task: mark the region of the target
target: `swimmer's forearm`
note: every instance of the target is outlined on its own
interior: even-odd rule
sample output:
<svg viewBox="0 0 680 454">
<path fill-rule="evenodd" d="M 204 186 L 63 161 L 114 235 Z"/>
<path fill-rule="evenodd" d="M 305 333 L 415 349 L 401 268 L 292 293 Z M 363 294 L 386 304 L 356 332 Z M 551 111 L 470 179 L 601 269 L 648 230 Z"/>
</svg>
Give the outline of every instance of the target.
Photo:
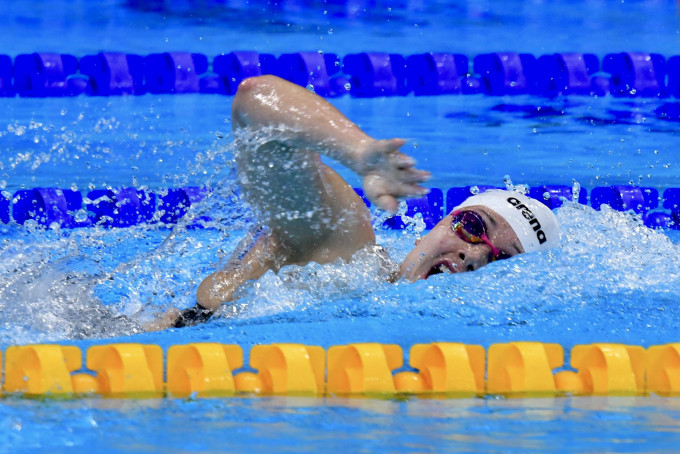
<svg viewBox="0 0 680 454">
<path fill-rule="evenodd" d="M 301 87 L 274 76 L 263 76 L 245 80 L 240 86 L 234 101 L 232 117 L 234 129 L 268 126 L 286 126 L 289 141 L 299 150 L 312 150 L 331 157 L 360 175 L 364 175 L 370 166 L 363 158 L 364 153 L 375 141 L 347 118 L 333 106 L 322 98 Z"/>
<path fill-rule="evenodd" d="M 277 270 L 285 263 L 284 250 L 279 241 L 267 229 L 257 228 L 251 234 L 246 236 L 239 245 L 224 268 L 213 273 L 202 281 L 197 290 L 196 297 L 197 303 L 202 307 L 213 311 L 218 309 L 223 303 L 231 302 L 237 289 L 250 280 L 257 279 L 270 269 Z"/>
</svg>

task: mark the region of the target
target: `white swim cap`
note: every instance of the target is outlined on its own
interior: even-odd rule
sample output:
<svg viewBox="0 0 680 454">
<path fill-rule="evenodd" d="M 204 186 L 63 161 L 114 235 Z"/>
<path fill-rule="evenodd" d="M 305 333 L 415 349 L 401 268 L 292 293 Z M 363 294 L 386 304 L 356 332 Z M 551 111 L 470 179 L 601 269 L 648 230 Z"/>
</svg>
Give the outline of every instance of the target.
<svg viewBox="0 0 680 454">
<path fill-rule="evenodd" d="M 460 205 L 456 207 L 454 211 L 467 207 L 478 205 L 484 206 L 492 210 L 502 217 L 510 226 L 518 238 L 525 252 L 540 251 L 549 249 L 554 247 L 559 243 L 560 235 L 559 223 L 554 213 L 544 204 L 536 200 L 512 191 L 498 190 L 489 190 L 482 193 L 469 197 Z"/>
</svg>

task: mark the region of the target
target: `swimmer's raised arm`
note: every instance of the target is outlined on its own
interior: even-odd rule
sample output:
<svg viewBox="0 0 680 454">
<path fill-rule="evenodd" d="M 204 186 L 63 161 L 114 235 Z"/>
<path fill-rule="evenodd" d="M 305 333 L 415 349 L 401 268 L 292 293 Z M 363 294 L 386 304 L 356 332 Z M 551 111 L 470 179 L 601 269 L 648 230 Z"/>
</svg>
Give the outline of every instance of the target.
<svg viewBox="0 0 680 454">
<path fill-rule="evenodd" d="M 414 169 L 415 161 L 398 150 L 405 142 L 401 139 L 379 140 L 371 138 L 327 101 L 305 89 L 274 76 L 263 76 L 242 81 L 232 107 L 233 129 L 255 129 L 270 127 L 282 129 L 285 137 L 285 144 L 299 151 L 305 150 L 317 152 L 333 158 L 362 177 L 365 195 L 374 203 L 386 210 L 396 211 L 399 197 L 419 196 L 428 192 L 419 184 L 429 179 L 429 173 Z"/>
<path fill-rule="evenodd" d="M 251 244 L 246 251 L 236 251 L 226 266 L 204 279 L 197 291 L 197 307 L 183 311 L 187 322 L 205 318 L 205 311 L 212 312 L 225 302 L 231 301 L 236 290 L 248 280 L 257 279 L 270 269 L 276 271 L 287 264 L 328 263 L 339 258 L 347 260 L 359 249 L 375 241 L 369 213 L 365 205 L 352 188 L 332 169 L 321 162 L 319 153 L 331 157 L 363 177 L 364 193 L 372 202 L 385 209 L 395 211 L 398 205 L 397 198 L 420 195 L 428 192 L 419 185 L 429 177 L 429 173 L 414 168 L 415 161 L 398 150 L 404 143 L 402 139 L 376 140 L 370 137 L 325 100 L 305 89 L 272 75 L 243 80 L 234 99 L 232 110 L 232 122 L 238 149 L 236 158 L 240 184 L 249 203 L 256 208 L 268 230 L 266 235 Z M 168 313 L 154 328 L 173 325 L 183 327 L 184 319 L 177 313 Z"/>
</svg>

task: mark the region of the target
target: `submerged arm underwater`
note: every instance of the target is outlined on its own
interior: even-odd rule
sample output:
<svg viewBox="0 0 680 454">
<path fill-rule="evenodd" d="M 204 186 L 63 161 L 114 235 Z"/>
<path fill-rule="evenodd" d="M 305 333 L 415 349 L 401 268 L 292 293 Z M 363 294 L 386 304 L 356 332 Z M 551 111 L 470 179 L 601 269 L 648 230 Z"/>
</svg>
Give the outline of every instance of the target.
<svg viewBox="0 0 680 454">
<path fill-rule="evenodd" d="M 243 192 L 248 201 L 260 214 L 267 229 L 244 239 L 225 266 L 204 279 L 197 291 L 197 306 L 181 313 L 169 312 L 150 329 L 195 324 L 204 320 L 224 303 L 232 300 L 235 291 L 247 281 L 259 278 L 268 270 L 278 271 L 283 266 L 292 264 L 303 265 L 311 262 L 328 263 L 340 258 L 347 260 L 358 250 L 375 240 L 368 209 L 350 185 L 332 169 L 321 162 L 319 154 L 335 159 L 362 177 L 364 192 L 371 202 L 386 210 L 396 211 L 399 198 L 425 195 L 428 191 L 419 184 L 429 179 L 429 173 L 414 168 L 415 161 L 398 150 L 406 142 L 401 139 L 377 140 L 370 137 L 325 100 L 305 89 L 273 76 L 263 76 L 242 81 L 232 106 L 232 123 L 238 146 L 238 174 Z"/>
</svg>

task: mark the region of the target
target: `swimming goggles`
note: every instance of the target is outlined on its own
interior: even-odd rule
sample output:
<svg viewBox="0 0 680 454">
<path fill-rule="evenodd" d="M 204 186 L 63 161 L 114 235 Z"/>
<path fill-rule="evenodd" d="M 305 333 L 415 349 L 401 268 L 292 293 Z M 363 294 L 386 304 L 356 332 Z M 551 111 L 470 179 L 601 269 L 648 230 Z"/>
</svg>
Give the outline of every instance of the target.
<svg viewBox="0 0 680 454">
<path fill-rule="evenodd" d="M 480 215 L 474 211 L 464 210 L 452 212 L 452 230 L 464 241 L 473 244 L 484 243 L 489 246 L 493 254 L 493 260 L 509 258 L 509 256 L 492 244 L 488 238 L 487 233 L 486 224 Z"/>
</svg>

